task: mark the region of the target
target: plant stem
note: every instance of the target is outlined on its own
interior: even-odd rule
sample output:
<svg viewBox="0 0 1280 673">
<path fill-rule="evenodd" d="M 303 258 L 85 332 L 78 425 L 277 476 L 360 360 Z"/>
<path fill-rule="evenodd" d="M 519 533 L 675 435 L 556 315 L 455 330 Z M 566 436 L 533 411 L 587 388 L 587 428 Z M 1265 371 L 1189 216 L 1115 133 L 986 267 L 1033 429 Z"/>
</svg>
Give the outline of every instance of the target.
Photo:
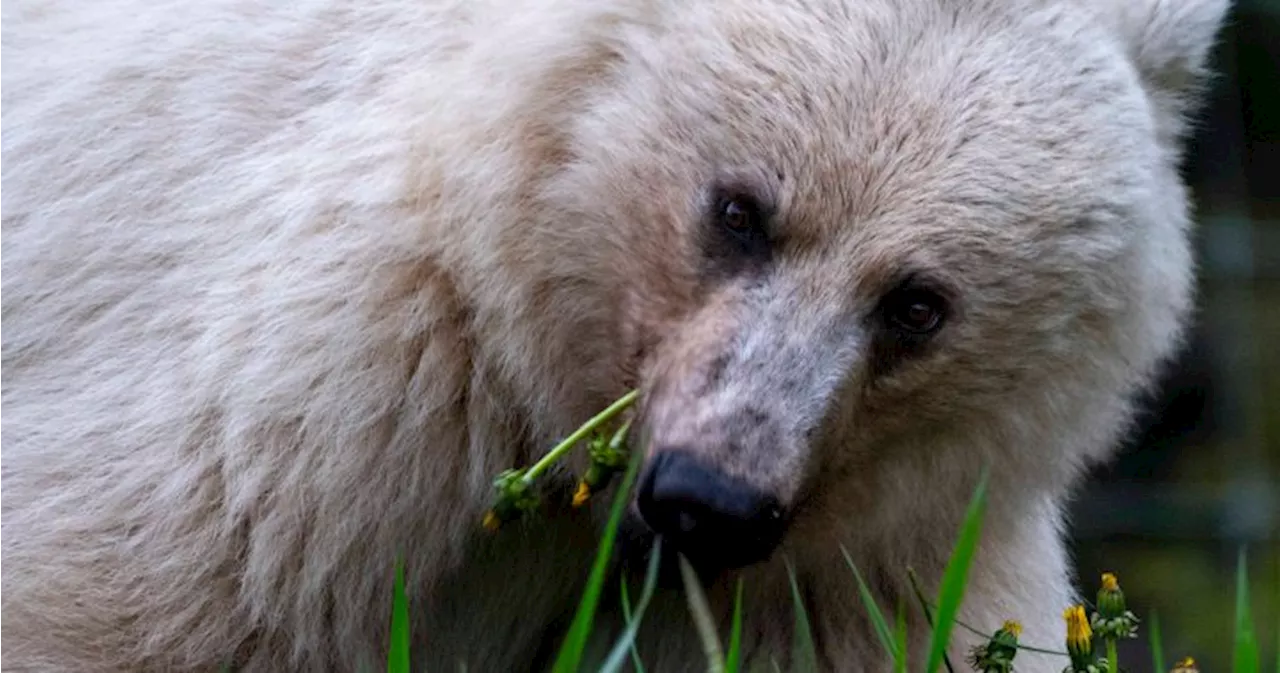
<svg viewBox="0 0 1280 673">
<path fill-rule="evenodd" d="M 563 440 L 526 471 L 522 479 L 527 483 L 531 483 L 536 477 L 547 469 L 558 460 L 574 446 L 601 425 L 611 419 L 636 401 L 639 395 L 639 390 L 632 390 L 592 418 Z"/>
<path fill-rule="evenodd" d="M 1026 645 L 1020 643 L 1016 645 L 1017 649 L 1046 654 L 1068 657 L 1071 655 L 1067 652 Z M 977 629 L 959 620 L 955 620 L 956 624 L 973 634 L 982 637 L 989 637 L 990 634 L 985 634 Z"/>
<path fill-rule="evenodd" d="M 1116 641 L 1114 638 L 1107 638 L 1106 641 L 1107 650 L 1108 670 L 1112 673 L 1118 673 L 1118 664 L 1117 657 L 1118 657 Z"/>
<path fill-rule="evenodd" d="M 632 424 L 632 420 L 628 420 L 620 426 L 611 439 L 608 446 L 615 451 L 621 448 L 622 445 L 626 438 Z"/>
<path fill-rule="evenodd" d="M 930 605 L 920 589 L 918 577 L 912 568 L 907 569 L 914 593 L 923 607 L 931 626 Z M 1015 647 L 1019 649 L 1034 652 L 1062 656 L 1071 656 L 1066 652 L 1025 645 L 1020 643 Z M 954 620 L 956 624 L 979 637 L 988 638 L 991 634 L 982 632 L 957 618 Z"/>
</svg>

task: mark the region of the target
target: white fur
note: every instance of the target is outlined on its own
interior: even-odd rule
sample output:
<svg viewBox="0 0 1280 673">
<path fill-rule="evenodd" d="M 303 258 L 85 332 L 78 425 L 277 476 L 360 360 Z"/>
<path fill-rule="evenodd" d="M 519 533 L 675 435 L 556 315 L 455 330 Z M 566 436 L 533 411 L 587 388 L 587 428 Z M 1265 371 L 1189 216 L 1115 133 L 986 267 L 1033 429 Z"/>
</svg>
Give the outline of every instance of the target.
<svg viewBox="0 0 1280 673">
<path fill-rule="evenodd" d="M 1177 341 L 1192 298 L 1187 203 L 1176 171 L 1181 137 L 1226 0 L 802 2 L 300 0 L 292 3 L 12 0 L 3 4 L 3 449 L 4 666 L 16 670 L 209 670 L 231 659 L 245 670 L 349 670 L 382 662 L 395 556 L 406 558 L 420 663 L 509 671 L 559 639 L 586 574 L 601 513 L 561 513 L 488 538 L 477 527 L 497 471 L 526 462 L 631 385 L 676 377 L 734 329 L 752 348 L 791 342 L 802 365 L 742 375 L 738 389 L 768 398 L 774 376 L 821 371 L 819 342 L 845 367 L 861 342 L 847 332 L 863 270 L 883 259 L 945 259 L 973 309 L 944 360 L 904 370 L 881 387 L 904 402 L 880 411 L 842 401 L 825 427 L 851 449 L 832 458 L 807 445 L 760 480 L 812 492 L 815 505 L 785 544 L 809 593 L 824 653 L 845 670 L 865 670 L 879 654 L 836 543 L 845 543 L 889 599 L 906 563 L 936 580 L 979 465 L 994 458 L 991 511 L 963 617 L 987 628 L 1018 617 L 1027 641 L 1056 646 L 1071 578 L 1061 541 L 1063 504 L 1083 465 L 1106 456 L 1129 417 L 1128 401 Z M 790 293 L 750 319 L 730 294 L 704 306 L 680 274 L 688 241 L 664 216 L 681 210 L 714 155 L 788 168 L 783 200 L 822 251 L 786 267 Z M 642 639 L 652 670 L 697 669 L 699 652 L 679 596 L 659 596 Z M 781 560 L 748 572 L 749 637 L 763 645 L 784 643 L 793 617 Z M 655 432 L 676 432 L 683 397 L 648 399 Z M 837 390 L 824 380 L 811 400 L 780 400 L 806 419 Z M 1062 661 L 1025 655 L 1020 670 L 1060 671 Z M 722 614 L 732 583 L 708 588 Z M 947 431 L 926 437 L 908 433 L 931 422 Z M 655 361 L 630 359 L 651 338 Z M 963 146 L 966 131 L 993 141 Z"/>
</svg>

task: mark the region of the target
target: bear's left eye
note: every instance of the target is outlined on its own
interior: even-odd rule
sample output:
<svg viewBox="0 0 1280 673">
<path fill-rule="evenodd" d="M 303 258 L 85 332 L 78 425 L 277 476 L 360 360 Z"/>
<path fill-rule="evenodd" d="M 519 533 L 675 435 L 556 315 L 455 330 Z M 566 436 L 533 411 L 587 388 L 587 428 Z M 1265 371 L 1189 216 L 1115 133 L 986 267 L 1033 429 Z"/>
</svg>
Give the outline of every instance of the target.
<svg viewBox="0 0 1280 673">
<path fill-rule="evenodd" d="M 892 294 L 886 298 L 884 314 L 889 325 L 897 330 L 915 336 L 926 336 L 935 332 L 940 328 L 946 316 L 946 300 L 936 293 L 923 289 L 903 289 Z"/>
</svg>

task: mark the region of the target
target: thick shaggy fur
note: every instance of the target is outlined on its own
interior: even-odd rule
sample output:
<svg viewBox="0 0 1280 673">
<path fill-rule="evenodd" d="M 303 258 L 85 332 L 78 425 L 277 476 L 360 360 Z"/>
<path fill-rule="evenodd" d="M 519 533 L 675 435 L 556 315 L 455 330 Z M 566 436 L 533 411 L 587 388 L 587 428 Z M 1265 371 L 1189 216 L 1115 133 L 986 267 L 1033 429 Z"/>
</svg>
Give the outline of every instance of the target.
<svg viewBox="0 0 1280 673">
<path fill-rule="evenodd" d="M 348 670 L 382 661 L 395 557 L 406 558 L 419 663 L 484 671 L 524 670 L 556 645 L 579 593 L 605 507 L 557 511 L 489 537 L 478 526 L 496 472 L 531 459 L 632 385 L 642 388 L 640 448 L 679 446 L 778 495 L 795 520 L 773 559 L 745 570 L 749 651 L 786 666 L 792 618 L 786 560 L 807 597 L 824 669 L 870 671 L 882 662 L 839 548 L 845 545 L 889 607 L 903 594 L 906 565 L 936 582 L 981 466 L 992 464 L 990 512 L 962 617 L 986 629 L 1019 618 L 1027 643 L 1058 644 L 1061 608 L 1073 597 L 1061 536 L 1063 503 L 1084 466 L 1107 455 L 1130 415 L 1130 401 L 1177 342 L 1192 299 L 1187 200 L 1177 172 L 1179 143 L 1226 0 L 554 0 L 8 1 L 3 4 L 3 638 L 6 669 L 55 671 L 295 670 Z M 761 195 L 772 211 L 772 256 L 751 268 L 709 268 L 703 211 L 710 186 L 727 180 Z M 951 317 L 926 349 L 903 356 L 882 350 L 873 317 L 880 297 L 905 272 L 929 277 L 951 299 Z M 639 645 L 652 670 L 699 670 L 700 653 L 678 592 L 657 597 Z M 707 588 L 716 610 L 726 617 L 733 573 Z M 1020 671 L 1060 671 L 1062 661 L 1025 654 Z M 617 607 L 604 604 L 601 639 L 618 633 Z"/>
</svg>

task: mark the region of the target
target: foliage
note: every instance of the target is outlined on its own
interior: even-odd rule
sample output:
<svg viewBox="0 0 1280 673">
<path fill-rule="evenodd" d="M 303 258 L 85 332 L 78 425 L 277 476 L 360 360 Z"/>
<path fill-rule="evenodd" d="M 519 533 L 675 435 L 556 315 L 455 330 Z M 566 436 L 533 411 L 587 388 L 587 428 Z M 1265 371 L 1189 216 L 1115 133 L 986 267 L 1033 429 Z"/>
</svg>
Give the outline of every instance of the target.
<svg viewBox="0 0 1280 673">
<path fill-rule="evenodd" d="M 1103 573 L 1095 605 L 1087 613 L 1085 604 L 1067 606 L 1061 649 L 1020 642 L 1021 626 L 1009 620 L 993 631 L 977 628 L 958 619 L 970 568 L 980 537 L 987 492 L 987 473 L 984 469 L 975 488 L 934 601 L 927 600 L 913 569 L 905 569 L 930 633 L 923 671 L 935 673 L 941 664 L 951 673 L 957 671 L 947 655 L 956 626 L 988 640 L 973 649 L 966 661 L 972 671 L 1008 673 L 1016 669 L 1016 653 L 1025 650 L 1057 655 L 1063 659 L 1065 673 L 1097 673 L 1121 670 L 1116 641 L 1137 636 L 1141 620 L 1129 609 L 1115 573 Z M 608 439 L 600 429 L 636 399 L 633 391 L 580 428 L 529 470 L 507 470 L 494 482 L 498 493 L 485 527 L 496 531 L 493 512 L 503 511 L 500 524 L 537 508 L 533 478 L 593 433 L 591 473 L 580 481 L 576 507 L 607 484 L 607 472 L 616 472 L 626 460 L 626 471 L 612 500 L 609 521 L 601 536 L 594 563 L 572 623 L 553 666 L 554 673 L 576 673 L 583 669 L 584 654 L 602 591 L 622 514 L 639 470 L 640 456 L 624 449 L 629 420 Z M 738 673 L 744 668 L 742 635 L 744 618 L 742 578 L 737 580 L 727 652 L 721 646 L 709 605 L 691 565 L 678 555 L 688 603 L 710 672 Z M 632 610 L 624 581 L 621 587 L 626 627 L 598 671 L 619 672 L 629 655 L 634 670 L 643 673 L 643 660 L 634 643 L 656 585 L 662 541 L 659 537 L 649 562 L 640 598 Z M 895 671 L 907 672 L 907 607 L 899 601 L 892 628 L 847 550 L 841 547 L 863 607 Z M 1250 607 L 1245 549 L 1239 551 L 1235 602 L 1233 673 L 1261 673 L 1261 655 Z M 791 671 L 818 671 L 818 660 L 809 617 L 790 561 L 786 562 L 795 613 L 792 648 L 788 659 Z M 387 660 L 389 673 L 409 671 L 409 624 L 402 563 L 396 564 L 390 647 Z M 1156 672 L 1198 673 L 1197 663 L 1190 656 L 1179 659 L 1172 669 L 1165 669 L 1163 646 L 1158 617 L 1152 613 L 1148 641 Z M 1061 611 L 1063 606 L 1037 606 L 1041 609 Z M 781 670 L 776 658 L 769 658 L 775 670 Z"/>
</svg>

